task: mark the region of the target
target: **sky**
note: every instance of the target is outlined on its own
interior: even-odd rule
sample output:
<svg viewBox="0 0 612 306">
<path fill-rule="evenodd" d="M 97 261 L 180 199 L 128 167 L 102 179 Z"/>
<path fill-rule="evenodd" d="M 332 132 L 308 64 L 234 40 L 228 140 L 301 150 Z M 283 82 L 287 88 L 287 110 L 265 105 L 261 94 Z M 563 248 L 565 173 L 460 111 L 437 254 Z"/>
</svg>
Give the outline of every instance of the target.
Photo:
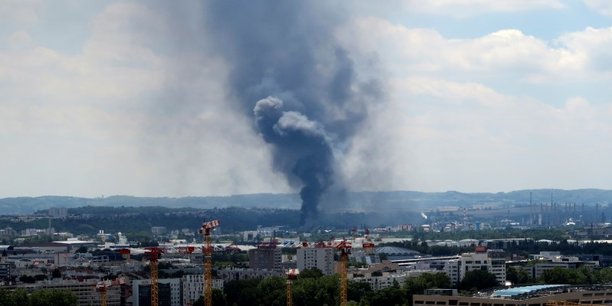
<svg viewBox="0 0 612 306">
<path fill-rule="evenodd" d="M 336 17 L 330 24 L 333 43 L 344 50 L 361 78 L 375 77 L 381 84 L 380 102 L 367 104 L 367 115 L 351 134 L 350 140 L 334 148 L 337 170 L 348 190 L 393 190 L 493 192 L 538 188 L 612 188 L 612 89 L 612 0 L 391 0 L 382 5 L 369 1 L 311 1 L 322 13 L 321 18 Z M 273 152 L 254 127 L 254 118 L 238 107 L 229 82 L 232 64 L 212 38 L 218 29 L 206 27 L 206 3 L 198 1 L 164 2 L 158 1 L 0 0 L 0 197 L 58 195 L 95 197 L 118 194 L 142 196 L 196 196 L 298 191 L 273 165 Z M 253 31 L 266 31 L 265 20 L 251 26 Z M 274 42 L 282 49 L 285 41 Z"/>
</svg>

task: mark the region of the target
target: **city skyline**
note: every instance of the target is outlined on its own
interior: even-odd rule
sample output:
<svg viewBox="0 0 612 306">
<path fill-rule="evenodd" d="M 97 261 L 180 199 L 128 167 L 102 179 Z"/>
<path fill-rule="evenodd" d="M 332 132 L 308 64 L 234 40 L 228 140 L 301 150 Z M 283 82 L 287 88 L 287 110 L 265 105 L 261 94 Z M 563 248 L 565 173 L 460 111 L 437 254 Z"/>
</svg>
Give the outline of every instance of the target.
<svg viewBox="0 0 612 306">
<path fill-rule="evenodd" d="M 490 192 L 538 188 L 591 188 L 612 189 L 612 162 L 606 157 L 612 146 L 612 102 L 607 94 L 612 56 L 612 3 L 594 0 L 483 1 L 479 0 L 433 1 L 396 0 L 381 8 L 364 1 L 351 3 L 315 1 L 302 5 L 313 21 L 302 21 L 306 29 L 324 28 L 332 45 L 343 48 L 359 80 L 376 79 L 382 92 L 374 103 L 366 102 L 363 120 L 353 127 L 345 141 L 333 142 L 337 179 L 349 190 L 396 190 Z M 192 1 L 174 3 L 135 1 L 97 1 L 84 3 L 66 0 L 51 4 L 43 1 L 0 1 L 0 173 L 0 198 L 13 196 L 68 195 L 92 197 L 116 194 L 155 196 L 218 195 L 270 192 L 295 192 L 300 189 L 273 166 L 273 148 L 259 135 L 251 109 L 239 109 L 236 92 L 231 87 L 233 61 L 221 49 L 204 2 Z M 266 34 L 271 20 L 251 25 L 254 32 Z M 314 61 L 315 68 L 324 75 L 327 62 Z M 291 41 L 273 40 L 280 50 Z M 330 49 L 323 45 L 312 54 Z M 321 133 L 328 138 L 340 137 L 331 133 Z"/>
</svg>

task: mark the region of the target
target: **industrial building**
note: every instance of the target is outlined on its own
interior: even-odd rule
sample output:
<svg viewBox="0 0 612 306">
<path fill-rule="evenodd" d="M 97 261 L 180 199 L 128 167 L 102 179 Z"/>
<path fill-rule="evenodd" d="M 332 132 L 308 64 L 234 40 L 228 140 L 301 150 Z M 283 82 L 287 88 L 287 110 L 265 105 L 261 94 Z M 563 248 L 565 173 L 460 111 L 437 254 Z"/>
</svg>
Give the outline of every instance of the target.
<svg viewBox="0 0 612 306">
<path fill-rule="evenodd" d="M 473 296 L 465 296 L 457 295 L 455 291 L 448 291 L 448 294 L 440 294 L 440 291 L 430 295 L 426 294 L 413 296 L 413 306 L 431 305 L 476 306 L 547 306 L 547 304 L 556 302 L 578 304 L 595 305 L 612 305 L 612 286 L 581 286 L 559 285 L 534 285 L 498 290 L 488 293 L 483 293 Z"/>
</svg>

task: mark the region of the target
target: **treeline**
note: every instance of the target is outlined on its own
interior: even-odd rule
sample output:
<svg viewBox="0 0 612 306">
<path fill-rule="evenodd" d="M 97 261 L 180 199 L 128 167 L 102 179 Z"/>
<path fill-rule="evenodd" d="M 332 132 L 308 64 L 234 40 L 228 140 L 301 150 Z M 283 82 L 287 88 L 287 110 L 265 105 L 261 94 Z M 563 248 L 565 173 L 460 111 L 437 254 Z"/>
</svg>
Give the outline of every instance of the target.
<svg viewBox="0 0 612 306">
<path fill-rule="evenodd" d="M 110 207 L 88 206 L 68 209 L 69 218 L 63 219 L 52 219 L 52 225 L 56 231 L 62 231 L 82 234 L 95 235 L 101 228 L 109 233 L 121 232 L 130 235 L 150 235 L 151 226 L 165 226 L 168 230 L 188 228 L 197 231 L 204 220 L 217 219 L 221 221 L 220 231 L 228 232 L 251 230 L 261 226 L 283 226 L 289 229 L 299 229 L 313 231 L 323 228 L 332 228 L 346 230 L 347 232 L 356 225 L 366 225 L 384 221 L 386 217 L 381 214 L 373 213 L 338 213 L 328 214 L 322 213 L 305 228 L 300 225 L 300 211 L 293 209 L 245 208 L 232 207 L 228 208 L 202 209 L 186 208 L 174 209 L 162 207 Z M 0 218 L 0 228 L 10 227 L 17 231 L 23 230 L 27 228 L 47 228 L 49 219 L 45 218 L 40 218 L 30 221 L 20 221 L 11 217 Z M 405 216 L 401 214 L 395 214 L 396 218 Z"/>
<path fill-rule="evenodd" d="M 23 289 L 8 290 L 6 289 L 0 289 L 0 306 L 77 306 L 77 298 L 71 291 L 58 289 L 45 289 L 37 290 L 29 294 Z"/>
<path fill-rule="evenodd" d="M 349 281 L 348 286 L 348 297 L 349 305 L 372 306 L 407 305 L 411 305 L 413 294 L 422 294 L 426 288 L 448 288 L 450 284 L 448 277 L 443 273 L 427 273 L 417 277 L 410 278 L 402 284 L 396 282 L 391 287 L 375 291 L 366 283 Z M 258 306 L 262 305 L 271 306 L 283 306 L 287 304 L 286 299 L 287 286 L 285 277 L 271 277 L 260 280 L 251 280 L 231 281 L 225 284 L 223 292 L 216 291 L 213 298 L 215 306 Z M 301 272 L 297 280 L 292 283 L 293 306 L 306 306 L 339 305 L 339 280 L 336 275 L 324 276 L 318 269 L 308 269 Z M 193 305 L 202 305 L 200 300 Z"/>
<path fill-rule="evenodd" d="M 582 244 L 570 243 L 566 240 L 562 240 L 558 243 L 538 242 L 534 240 L 523 240 L 525 241 L 508 242 L 496 241 L 487 243 L 489 249 L 502 249 L 508 256 L 513 255 L 517 255 L 526 257 L 530 254 L 537 254 L 543 251 L 557 251 L 564 255 L 578 255 L 583 254 L 606 255 L 612 254 L 612 244 L 592 242 Z M 460 246 L 448 246 L 430 245 L 426 242 L 413 239 L 404 241 L 385 243 L 380 245 L 396 246 L 411 249 L 421 253 L 436 256 L 444 256 L 455 255 L 467 252 L 473 252 L 475 245 L 459 247 Z"/>
<path fill-rule="evenodd" d="M 583 267 L 576 269 L 556 268 L 544 271 L 540 279 L 533 279 L 528 271 L 525 270 L 530 268 L 528 267 L 514 266 L 516 267 L 508 267 L 507 272 L 507 279 L 516 285 L 531 284 L 537 283 L 552 284 L 590 285 L 599 284 L 608 284 L 612 283 L 612 268 L 593 269 L 587 267 Z"/>
</svg>

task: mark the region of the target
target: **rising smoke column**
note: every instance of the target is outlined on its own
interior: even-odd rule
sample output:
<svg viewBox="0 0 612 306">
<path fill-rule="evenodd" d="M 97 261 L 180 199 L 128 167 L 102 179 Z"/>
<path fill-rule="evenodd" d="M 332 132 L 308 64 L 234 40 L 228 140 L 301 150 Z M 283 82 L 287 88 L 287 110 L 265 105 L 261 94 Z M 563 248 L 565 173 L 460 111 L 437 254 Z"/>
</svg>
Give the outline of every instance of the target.
<svg viewBox="0 0 612 306">
<path fill-rule="evenodd" d="M 273 145 L 273 152 L 274 164 L 277 169 L 288 175 L 289 180 L 293 177 L 298 178 L 302 186 L 300 193 L 302 199 L 301 220 L 302 225 L 307 220 L 316 216 L 318 204 L 321 196 L 332 184 L 333 171 L 333 157 L 332 150 L 328 137 L 320 124 L 310 120 L 303 115 L 293 111 L 283 111 L 283 101 L 273 97 L 268 97 L 257 102 L 254 109 L 254 113 L 257 125 L 265 141 Z"/>
<path fill-rule="evenodd" d="M 248 116 L 254 116 L 255 128 L 271 147 L 274 169 L 284 174 L 291 186 L 299 189 L 302 200 L 302 223 L 316 217 L 320 200 L 326 192 L 333 188 L 343 191 L 342 181 L 337 174 L 335 154 L 350 146 L 350 140 L 366 117 L 368 104 L 379 99 L 380 91 L 376 80 L 359 80 L 349 53 L 336 42 L 333 32 L 344 20 L 347 10 L 339 5 L 331 6 L 325 1 L 229 1 L 209 1 L 205 7 L 207 32 L 219 55 L 230 65 L 229 86 L 231 97 Z"/>
</svg>

